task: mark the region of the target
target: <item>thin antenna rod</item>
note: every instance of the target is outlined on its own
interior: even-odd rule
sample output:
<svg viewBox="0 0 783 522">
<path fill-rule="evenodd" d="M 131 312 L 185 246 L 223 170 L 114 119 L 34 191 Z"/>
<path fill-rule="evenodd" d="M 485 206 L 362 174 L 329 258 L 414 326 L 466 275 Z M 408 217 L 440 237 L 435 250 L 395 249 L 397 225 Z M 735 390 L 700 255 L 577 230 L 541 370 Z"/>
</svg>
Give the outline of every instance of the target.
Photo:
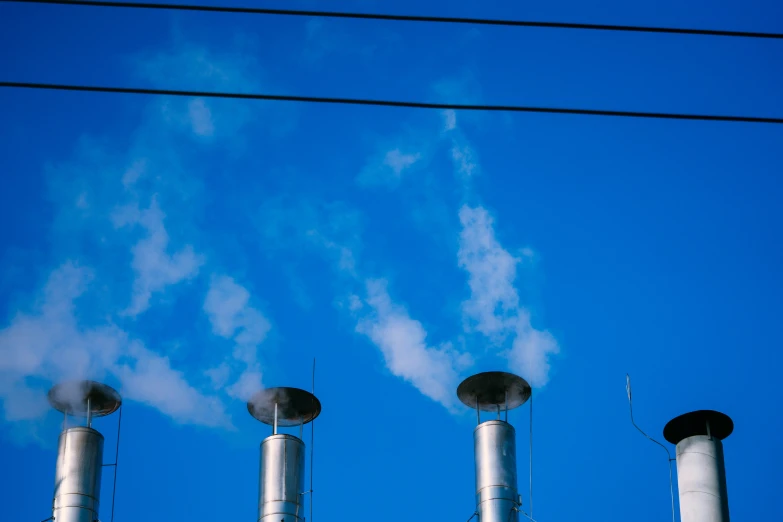
<svg viewBox="0 0 783 522">
<path fill-rule="evenodd" d="M 533 392 L 531 387 L 530 404 L 529 436 L 529 486 L 530 508 L 530 518 L 532 521 L 533 511 Z"/>
<path fill-rule="evenodd" d="M 314 447 L 314 431 L 315 417 L 311 423 L 311 432 L 310 455 L 310 498 L 309 500 L 310 522 L 313 520 L 313 469 Z M 311 393 L 314 397 L 315 375 L 315 365 L 316 361 L 314 357 L 313 361 Z"/>
<path fill-rule="evenodd" d="M 113 522 L 114 516 L 115 501 L 116 491 L 116 485 L 118 464 L 118 460 L 120 440 L 121 427 L 122 411 L 122 406 L 120 406 L 118 414 L 118 423 L 117 440 L 115 453 L 114 474 L 113 484 L 112 501 L 111 518 L 111 522 Z"/>
<path fill-rule="evenodd" d="M 87 400 L 87 413 L 86 426 L 91 429 L 92 419 L 91 399 L 88 395 Z"/>
<path fill-rule="evenodd" d="M 671 500 L 672 522 L 676 522 L 673 488 L 672 469 L 671 461 L 673 460 L 668 448 L 645 433 L 635 422 L 633 416 L 632 397 L 630 377 L 629 374 L 626 374 L 626 389 L 629 402 L 630 416 L 632 424 L 638 431 L 648 439 L 664 449 L 666 451 L 668 459 L 669 471 L 670 492 Z"/>
</svg>

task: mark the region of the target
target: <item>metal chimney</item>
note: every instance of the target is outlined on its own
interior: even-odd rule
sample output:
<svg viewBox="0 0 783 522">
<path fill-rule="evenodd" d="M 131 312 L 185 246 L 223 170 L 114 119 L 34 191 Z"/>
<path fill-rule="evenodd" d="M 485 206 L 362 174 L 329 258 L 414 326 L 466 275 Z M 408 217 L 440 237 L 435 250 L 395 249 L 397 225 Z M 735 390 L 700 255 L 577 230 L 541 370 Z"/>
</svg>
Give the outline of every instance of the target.
<svg viewBox="0 0 783 522">
<path fill-rule="evenodd" d="M 56 465 L 54 494 L 51 520 L 58 522 L 94 522 L 98 520 L 104 436 L 92 427 L 92 420 L 96 417 L 106 416 L 118 410 L 121 405 L 120 395 L 109 386 L 92 381 L 64 382 L 55 386 L 48 392 L 48 400 L 53 407 L 64 414 L 63 429 L 59 436 L 58 453 Z M 84 426 L 68 427 L 68 415 L 87 418 Z"/>
<path fill-rule="evenodd" d="M 283 387 L 263 389 L 253 396 L 247 405 L 249 413 L 258 420 L 273 427 L 273 434 L 261 442 L 260 451 L 259 497 L 258 520 L 266 522 L 301 522 L 305 520 L 303 498 L 306 493 L 304 485 L 305 447 L 302 437 L 303 426 L 316 418 L 321 410 L 321 405 L 317 398 L 309 392 L 297 388 Z M 278 433 L 278 427 L 292 427 L 299 426 L 299 437 Z"/>
<path fill-rule="evenodd" d="M 733 422 L 726 414 L 710 410 L 700 410 L 684 414 L 673 419 L 666 424 L 663 433 L 667 441 L 676 445 L 676 456 L 681 522 L 729 522 L 729 513 L 723 451 L 722 440 L 733 432 Z"/>
<path fill-rule="evenodd" d="M 517 488 L 517 478 L 515 428 L 508 422 L 508 411 L 525 403 L 531 396 L 532 391 L 530 385 L 522 378 L 512 374 L 503 372 L 485 372 L 467 378 L 458 386 L 457 395 L 462 402 L 477 411 L 477 426 L 474 431 L 474 445 L 475 459 L 477 516 L 479 522 L 518 522 L 522 503 Z M 495 412 L 498 418 L 481 423 L 480 411 Z M 501 420 L 501 412 L 505 418 Z"/>
</svg>

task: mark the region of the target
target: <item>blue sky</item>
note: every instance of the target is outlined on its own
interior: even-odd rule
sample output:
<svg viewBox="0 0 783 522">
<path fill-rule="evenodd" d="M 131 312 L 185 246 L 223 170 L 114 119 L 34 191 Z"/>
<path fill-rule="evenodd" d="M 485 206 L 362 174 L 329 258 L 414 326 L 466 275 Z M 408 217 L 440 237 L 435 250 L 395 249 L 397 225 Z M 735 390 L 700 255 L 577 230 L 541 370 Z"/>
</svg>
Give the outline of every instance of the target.
<svg viewBox="0 0 783 522">
<path fill-rule="evenodd" d="M 780 244 L 783 131 L 779 126 L 538 115 L 459 113 L 402 109 L 2 90 L 0 222 L 0 457 L 4 478 L 4 520 L 41 520 L 49 516 L 59 416 L 49 409 L 43 394 L 54 381 L 87 376 L 113 385 L 126 397 L 116 503 L 116 520 L 252 520 L 257 510 L 258 444 L 270 431 L 248 416 L 243 401 L 261 385 L 309 387 L 312 359 L 317 358 L 316 392 L 325 408 L 316 424 L 314 517 L 326 521 L 349 510 L 384 522 L 408 517 L 465 521 L 473 511 L 472 414 L 455 401 L 457 382 L 476 371 L 507 368 L 535 383 L 535 514 L 537 520 L 666 520 L 670 513 L 665 455 L 635 431 L 629 422 L 624 373 L 633 376 L 636 421 L 655 437 L 672 417 L 694 409 L 718 409 L 734 418 L 736 431 L 725 443 L 730 509 L 737 520 L 771 520 L 783 517 L 771 484 L 783 460 L 775 435 L 783 426 L 777 417 L 783 249 Z M 783 115 L 783 45 L 774 41 L 156 12 L 2 4 L 0 10 L 3 79 L 399 99 L 772 116 Z M 530 5 L 388 2 L 286 2 L 292 7 L 769 31 L 782 31 L 783 7 L 777 2 L 563 2 Z M 510 415 L 518 430 L 520 489 L 527 500 L 527 410 Z M 106 461 L 112 461 L 116 416 L 95 423 L 106 436 Z M 111 474 L 103 480 L 101 520 L 109 520 Z"/>
</svg>

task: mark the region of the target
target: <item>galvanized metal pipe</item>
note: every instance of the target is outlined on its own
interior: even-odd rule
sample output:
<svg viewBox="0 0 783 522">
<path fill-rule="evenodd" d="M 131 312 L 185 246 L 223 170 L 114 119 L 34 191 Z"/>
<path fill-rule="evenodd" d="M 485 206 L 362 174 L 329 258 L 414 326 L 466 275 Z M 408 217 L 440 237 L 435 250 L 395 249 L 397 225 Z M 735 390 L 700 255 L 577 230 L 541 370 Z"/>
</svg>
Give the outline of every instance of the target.
<svg viewBox="0 0 783 522">
<path fill-rule="evenodd" d="M 519 497 L 517 489 L 517 479 L 515 431 L 512 425 L 502 420 L 492 420 L 479 424 L 474 431 L 474 440 L 476 483 L 476 497 L 478 517 L 479 522 L 518 522 Z"/>
<path fill-rule="evenodd" d="M 695 435 L 684 439 L 676 445 L 676 456 L 681 522 L 730 522 L 722 441 L 710 435 Z"/>
<path fill-rule="evenodd" d="M 56 467 L 53 506 L 53 517 L 56 522 L 94 522 L 98 520 L 99 503 L 104 437 L 97 431 L 89 427 L 75 427 L 65 429 L 60 433 Z"/>
<path fill-rule="evenodd" d="M 259 506 L 258 520 L 268 522 L 301 522 L 304 518 L 303 506 L 305 451 L 305 446 L 301 439 L 291 435 L 283 434 L 276 434 L 264 439 L 261 444 Z"/>
</svg>

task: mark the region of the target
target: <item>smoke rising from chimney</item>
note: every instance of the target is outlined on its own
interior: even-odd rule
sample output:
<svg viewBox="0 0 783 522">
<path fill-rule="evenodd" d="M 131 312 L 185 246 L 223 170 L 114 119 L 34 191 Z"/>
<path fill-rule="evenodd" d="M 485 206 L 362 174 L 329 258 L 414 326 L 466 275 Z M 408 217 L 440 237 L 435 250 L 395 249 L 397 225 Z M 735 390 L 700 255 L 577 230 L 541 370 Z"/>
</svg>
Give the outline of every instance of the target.
<svg viewBox="0 0 783 522">
<path fill-rule="evenodd" d="M 88 289 L 93 277 L 92 270 L 67 261 L 51 273 L 43 290 L 39 304 L 26 313 L 18 313 L 0 333 L 0 398 L 6 420 L 35 420 L 50 410 L 45 398 L 48 387 L 57 382 L 90 379 L 100 381 L 108 379 L 121 382 L 120 392 L 125 398 L 145 403 L 156 408 L 180 422 L 215 426 L 231 425 L 222 405 L 215 397 L 206 396 L 194 388 L 179 371 L 172 368 L 168 358 L 153 352 L 110 321 L 97 327 L 80 325 L 75 303 Z"/>
<path fill-rule="evenodd" d="M 250 293 L 232 278 L 224 275 L 212 276 L 209 289 L 202 308 L 209 318 L 214 334 L 234 342 L 233 354 L 220 365 L 224 372 L 224 381 L 219 387 L 227 386 L 226 391 L 230 396 L 245 401 L 249 400 L 253 394 L 262 388 L 262 373 L 258 358 L 258 347 L 265 339 L 272 326 L 262 312 L 250 305 Z M 227 385 L 229 377 L 235 367 L 240 367 L 240 374 L 231 385 Z M 218 369 L 207 370 L 214 375 Z"/>
<path fill-rule="evenodd" d="M 557 341 L 549 332 L 536 329 L 532 326 L 529 311 L 520 306 L 518 291 L 514 285 L 517 274 L 517 266 L 523 259 L 514 256 L 504 248 L 496 238 L 493 219 L 487 210 L 481 206 L 471 207 L 465 204 L 459 211 L 461 229 L 458 257 L 459 266 L 468 273 L 469 298 L 462 303 L 463 317 L 466 332 L 479 332 L 504 353 L 512 370 L 523 376 L 534 386 L 543 386 L 549 380 L 550 356 L 559 352 Z M 510 336 L 514 338 L 510 349 L 505 348 L 504 341 Z M 531 254 L 527 249 L 522 254 Z"/>
</svg>

